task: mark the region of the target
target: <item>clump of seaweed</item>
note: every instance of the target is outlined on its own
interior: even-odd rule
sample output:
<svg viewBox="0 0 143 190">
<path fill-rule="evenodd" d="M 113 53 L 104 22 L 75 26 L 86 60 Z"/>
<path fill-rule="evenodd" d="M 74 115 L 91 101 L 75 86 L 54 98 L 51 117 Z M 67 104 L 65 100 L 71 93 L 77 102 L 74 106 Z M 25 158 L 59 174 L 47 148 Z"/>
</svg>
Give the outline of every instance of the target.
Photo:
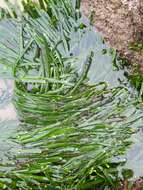
<svg viewBox="0 0 143 190">
<path fill-rule="evenodd" d="M 22 125 L 22 130 L 18 132 L 14 140 L 22 145 L 20 153 L 15 155 L 15 166 L 4 174 L 2 171 L 0 174 L 0 185 L 1 189 L 45 190 L 48 189 L 56 190 L 93 189 L 117 189 L 120 182 L 118 167 L 124 164 L 124 160 L 119 159 L 119 156 L 123 155 L 131 143 L 130 136 L 137 130 L 138 124 L 143 115 L 141 107 L 141 103 L 136 96 L 131 93 L 125 86 L 121 85 L 117 87 L 109 87 L 107 82 L 101 82 L 94 84 L 90 84 L 88 77 L 89 70 L 96 52 L 91 49 L 87 56 L 80 73 L 76 67 L 76 63 L 80 64 L 79 56 L 71 52 L 76 42 L 73 38 L 73 33 L 78 35 L 78 40 L 82 39 L 88 25 L 83 24 L 82 15 L 80 11 L 80 1 L 61 0 L 57 1 L 52 0 L 44 1 L 34 4 L 31 2 L 32 9 L 28 7 L 28 2 L 23 3 L 25 12 L 20 19 L 11 18 L 1 23 L 0 28 L 4 33 L 0 32 L 0 62 L 5 66 L 11 70 L 11 74 L 15 81 L 14 95 L 13 99 Z M 11 39 L 7 39 L 7 34 L 10 30 Z"/>
</svg>

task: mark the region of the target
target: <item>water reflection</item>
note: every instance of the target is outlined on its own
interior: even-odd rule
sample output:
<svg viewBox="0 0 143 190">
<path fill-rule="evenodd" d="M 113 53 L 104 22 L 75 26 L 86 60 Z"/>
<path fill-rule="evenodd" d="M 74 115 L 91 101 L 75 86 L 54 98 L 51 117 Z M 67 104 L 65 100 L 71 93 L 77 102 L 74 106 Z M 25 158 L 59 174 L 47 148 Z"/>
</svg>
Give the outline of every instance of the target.
<svg viewBox="0 0 143 190">
<path fill-rule="evenodd" d="M 132 139 L 134 143 L 128 151 L 126 156 L 127 160 L 126 167 L 132 169 L 134 172 L 134 178 L 138 178 L 142 176 L 143 176 L 143 130 L 140 130 L 138 133 L 132 136 Z"/>
<path fill-rule="evenodd" d="M 13 85 L 13 81 L 0 79 L 0 157 L 1 163 L 9 162 L 13 154 L 17 149 L 17 145 L 18 146 L 11 138 L 16 132 L 18 127 L 18 124 L 17 115 L 13 105 L 12 104 L 11 100 L 12 98 Z"/>
</svg>

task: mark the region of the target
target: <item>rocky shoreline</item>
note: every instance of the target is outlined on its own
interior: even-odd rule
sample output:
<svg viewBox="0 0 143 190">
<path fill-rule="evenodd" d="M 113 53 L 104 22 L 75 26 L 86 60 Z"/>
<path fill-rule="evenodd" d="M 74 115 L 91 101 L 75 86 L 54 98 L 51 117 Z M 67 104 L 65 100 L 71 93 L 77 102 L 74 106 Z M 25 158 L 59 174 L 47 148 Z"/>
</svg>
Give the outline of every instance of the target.
<svg viewBox="0 0 143 190">
<path fill-rule="evenodd" d="M 133 43 L 143 43 L 143 29 L 142 25 L 143 21 L 143 4 L 142 0 L 82 0 L 82 7 L 83 11 L 86 16 L 89 16 L 92 11 L 93 15 L 93 18 L 96 28 L 104 37 L 107 42 L 113 47 L 118 50 L 118 51 L 121 55 L 122 56 L 128 59 L 132 62 L 134 63 L 138 63 L 142 68 L 143 66 L 143 50 L 138 51 L 134 51 L 129 48 L 129 46 Z"/>
</svg>

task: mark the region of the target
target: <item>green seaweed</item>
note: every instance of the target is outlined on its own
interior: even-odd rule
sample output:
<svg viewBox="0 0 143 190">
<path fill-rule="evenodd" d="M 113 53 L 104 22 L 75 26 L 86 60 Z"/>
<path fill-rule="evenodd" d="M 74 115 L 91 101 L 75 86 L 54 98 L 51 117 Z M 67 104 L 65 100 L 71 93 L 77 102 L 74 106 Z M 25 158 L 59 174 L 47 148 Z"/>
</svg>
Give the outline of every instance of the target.
<svg viewBox="0 0 143 190">
<path fill-rule="evenodd" d="M 11 71 L 11 75 L 15 81 L 13 101 L 18 113 L 20 124 L 20 131 L 12 137 L 15 142 L 19 143 L 22 147 L 14 156 L 15 163 L 11 169 L 11 164 L 6 166 L 10 168 L 6 173 L 0 172 L 0 185 L 1 189 L 43 190 L 58 190 L 103 189 L 118 189 L 121 178 L 119 175 L 119 166 L 125 165 L 125 161 L 115 159 L 123 155 L 131 144 L 131 135 L 137 131 L 138 127 L 138 121 L 143 117 L 142 106 L 142 102 L 138 97 L 137 93 L 133 94 L 123 83 L 119 81 L 118 85 L 110 85 L 105 79 L 105 75 L 111 75 L 104 70 L 105 74 L 99 73 L 94 78 L 101 77 L 93 85 L 90 81 L 90 70 L 99 51 L 92 46 L 85 50 L 81 48 L 78 54 L 79 41 L 83 41 L 87 31 L 91 34 L 93 27 L 89 24 L 84 24 L 80 8 L 80 1 L 61 0 L 57 1 L 53 0 L 46 0 L 34 5 L 31 1 L 23 3 L 25 10 L 17 19 L 9 19 L 0 23 L 0 63 L 5 66 Z M 111 53 L 114 64 L 109 67 L 111 72 L 113 76 L 117 75 L 119 69 L 116 57 L 116 51 L 103 46 L 104 54 Z M 131 178 L 126 169 L 123 175 L 126 174 L 126 178 Z M 117 69 L 115 73 L 111 71 L 112 66 Z M 9 33 L 10 38 L 6 39 Z M 77 35 L 77 39 L 72 37 Z M 124 79 L 123 73 L 121 79 Z M 103 54 L 103 50 L 99 53 Z"/>
</svg>

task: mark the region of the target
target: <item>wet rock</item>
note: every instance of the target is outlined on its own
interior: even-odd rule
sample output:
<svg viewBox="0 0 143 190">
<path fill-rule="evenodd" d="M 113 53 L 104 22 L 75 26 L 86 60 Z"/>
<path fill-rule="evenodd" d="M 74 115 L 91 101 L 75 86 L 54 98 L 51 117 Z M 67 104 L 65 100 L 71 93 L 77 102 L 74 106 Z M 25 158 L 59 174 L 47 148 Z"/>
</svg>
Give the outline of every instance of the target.
<svg viewBox="0 0 143 190">
<path fill-rule="evenodd" d="M 140 178 L 140 179 L 136 181 L 133 185 L 132 190 L 142 190 L 143 186 L 143 178 Z"/>
<path fill-rule="evenodd" d="M 134 51 L 130 49 L 129 48 L 130 44 L 137 42 L 143 43 L 143 26 L 142 28 L 143 20 L 143 0 L 82 0 L 82 7 L 83 11 L 86 16 L 89 16 L 92 11 L 93 13 L 93 17 L 94 23 L 99 32 L 101 32 L 107 41 L 111 46 L 115 48 L 119 51 L 121 55 L 127 58 L 133 62 L 136 63 L 140 64 L 143 69 L 143 50 Z"/>
<path fill-rule="evenodd" d="M 143 178 L 139 178 L 137 181 L 133 182 L 126 180 L 125 180 L 120 183 L 120 188 L 119 186 L 118 190 L 142 190 L 143 188 Z"/>
</svg>

